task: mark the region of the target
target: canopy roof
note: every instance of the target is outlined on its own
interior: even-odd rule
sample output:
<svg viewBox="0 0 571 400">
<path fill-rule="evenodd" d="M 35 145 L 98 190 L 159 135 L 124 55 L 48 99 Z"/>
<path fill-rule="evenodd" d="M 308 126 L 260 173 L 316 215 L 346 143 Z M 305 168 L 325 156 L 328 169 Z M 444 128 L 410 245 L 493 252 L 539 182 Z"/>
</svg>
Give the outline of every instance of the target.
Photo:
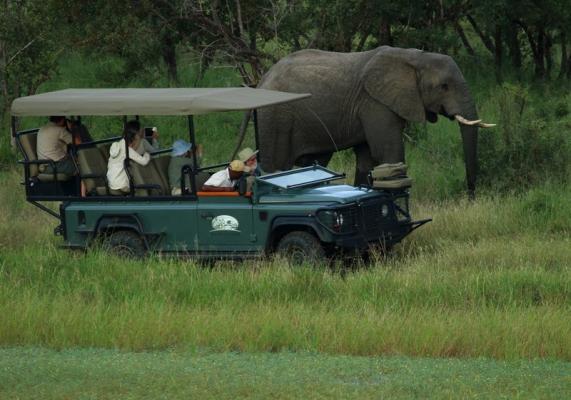
<svg viewBox="0 0 571 400">
<path fill-rule="evenodd" d="M 13 101 L 11 110 L 12 116 L 45 116 L 60 115 L 69 116 L 92 115 L 194 115 L 214 112 L 248 110 L 297 100 L 311 96 L 308 94 L 300 94 L 242 87 L 236 88 L 171 88 L 155 89 L 151 88 L 143 89 L 132 88 L 112 89 L 68 89 L 19 98 Z"/>
</svg>

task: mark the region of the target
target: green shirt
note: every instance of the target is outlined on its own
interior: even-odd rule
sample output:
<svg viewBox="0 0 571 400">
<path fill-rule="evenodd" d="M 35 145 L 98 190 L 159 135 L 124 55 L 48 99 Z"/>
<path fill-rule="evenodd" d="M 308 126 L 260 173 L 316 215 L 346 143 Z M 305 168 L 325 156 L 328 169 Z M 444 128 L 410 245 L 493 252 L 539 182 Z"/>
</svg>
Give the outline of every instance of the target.
<svg viewBox="0 0 571 400">
<path fill-rule="evenodd" d="M 171 190 L 174 188 L 181 188 L 181 170 L 183 166 L 188 165 L 192 166 L 192 159 L 188 157 L 182 157 L 171 157 L 168 170 L 169 183 Z M 188 175 L 185 184 L 186 188 L 190 188 L 190 181 Z"/>
</svg>

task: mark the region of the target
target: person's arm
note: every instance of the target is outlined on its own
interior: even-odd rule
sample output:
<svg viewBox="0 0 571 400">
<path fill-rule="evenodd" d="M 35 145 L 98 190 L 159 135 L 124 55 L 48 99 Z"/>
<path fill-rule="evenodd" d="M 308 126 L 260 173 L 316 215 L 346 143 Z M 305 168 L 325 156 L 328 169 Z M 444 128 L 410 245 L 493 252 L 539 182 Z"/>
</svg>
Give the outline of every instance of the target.
<svg viewBox="0 0 571 400">
<path fill-rule="evenodd" d="M 73 138 L 72 134 L 66 129 L 67 128 L 61 127 L 59 133 L 58 138 L 63 142 L 68 145 L 72 143 L 73 142 Z"/>
<path fill-rule="evenodd" d="M 222 187 L 206 185 L 207 184 L 203 185 L 201 191 L 210 192 L 232 192 L 236 190 L 232 187 Z"/>
<path fill-rule="evenodd" d="M 159 150 L 159 148 L 157 140 L 153 138 L 152 140 L 152 144 L 145 138 L 146 139 L 142 139 L 143 147 L 145 152 L 150 153 Z"/>
<path fill-rule="evenodd" d="M 139 164 L 143 166 L 145 166 L 149 163 L 151 158 L 149 153 L 145 152 L 142 156 L 137 153 L 137 151 L 130 147 L 129 148 L 129 158 Z"/>
</svg>

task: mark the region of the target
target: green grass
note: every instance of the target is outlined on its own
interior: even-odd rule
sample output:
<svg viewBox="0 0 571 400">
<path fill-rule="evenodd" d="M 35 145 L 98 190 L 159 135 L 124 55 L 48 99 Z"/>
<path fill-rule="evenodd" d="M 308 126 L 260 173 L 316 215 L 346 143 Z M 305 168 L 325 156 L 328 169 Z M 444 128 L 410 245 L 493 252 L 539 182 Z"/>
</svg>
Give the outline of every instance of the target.
<svg viewBox="0 0 571 400">
<path fill-rule="evenodd" d="M 472 203 L 465 201 L 414 204 L 416 218 L 432 216 L 435 220 L 406 239 L 389 257 L 376 259 L 370 266 L 345 274 L 314 266 L 292 271 L 278 259 L 240 264 L 219 263 L 213 268 L 198 267 L 193 261 L 154 257 L 141 262 L 117 259 L 95 250 L 81 254 L 56 248 L 61 239 L 51 236 L 56 220 L 25 203 L 18 187 L 18 171 L 0 174 L 0 202 L 7 206 L 0 219 L 0 346 L 32 345 L 60 349 L 72 347 L 95 347 L 140 350 L 176 348 L 186 350 L 206 347 L 218 351 L 308 351 L 332 354 L 368 355 L 397 354 L 432 357 L 487 357 L 501 359 L 547 357 L 571 361 L 571 214 L 568 201 L 569 189 L 549 185 L 520 196 L 483 197 Z"/>
<path fill-rule="evenodd" d="M 483 359 L 471 360 L 417 359 L 401 357 L 370 358 L 366 357 L 329 356 L 308 353 L 248 354 L 237 353 L 215 354 L 201 351 L 192 353 L 168 352 L 127 353 L 109 350 L 65 350 L 60 352 L 31 348 L 0 349 L 0 397 L 19 399 L 50 399 L 73 398 L 106 399 L 126 398 L 165 399 L 211 398 L 222 399 L 249 398 L 308 398 L 421 399 L 466 398 L 496 399 L 501 398 L 520 399 L 527 398 L 560 399 L 571 396 L 571 364 L 557 361 L 529 361 L 501 362 Z"/>
<path fill-rule="evenodd" d="M 212 268 L 199 266 L 192 260 L 153 257 L 140 262 L 120 260 L 94 249 L 82 254 L 58 249 L 61 239 L 52 235 L 56 220 L 25 202 L 19 169 L 13 168 L 15 158 L 8 146 L 7 131 L 0 135 L 0 164 L 8 165 L 0 172 L 0 348 L 0 398 L 218 397 L 403 397 L 566 398 L 570 389 L 571 326 L 571 185 L 552 177 L 521 186 L 502 175 L 504 187 L 498 192 L 490 182 L 479 188 L 477 201 L 466 201 L 460 136 L 455 123 L 440 120 L 438 124 L 411 128 L 406 158 L 415 182 L 412 191 L 413 215 L 417 218 L 434 217 L 434 221 L 415 232 L 386 257 L 374 256 L 372 264 L 344 274 L 315 265 L 292 270 L 280 260 L 217 264 Z M 43 87 L 42 91 L 70 87 L 116 86 L 166 86 L 153 72 L 125 79 L 119 60 L 91 63 L 75 55 L 62 64 L 62 73 Z M 198 140 L 205 146 L 205 164 L 228 160 L 237 136 L 241 113 L 226 113 L 196 118 Z M 529 99 L 533 112 L 527 121 L 547 123 L 547 137 L 555 130 L 568 131 L 571 115 L 564 112 L 570 96 L 562 93 L 551 102 L 533 93 Z M 498 121 L 503 91 L 476 83 L 476 98 L 487 121 Z M 159 127 L 163 147 L 188 134 L 185 119 L 153 118 L 142 122 Z M 85 120 L 96 138 L 120 133 L 121 119 L 93 117 Z M 229 86 L 238 84 L 235 74 L 225 69 L 214 69 L 197 86 Z M 330 166 L 352 177 L 354 160 L 351 150 L 335 154 Z M 482 131 L 485 157 L 491 157 L 507 130 Z M 181 73 L 183 85 L 193 86 L 197 74 L 191 65 Z M 26 119 L 23 128 L 41 125 L 42 119 Z M 254 145 L 251 131 L 245 145 Z M 552 108 L 560 111 L 555 124 Z M 258 352 L 279 352 L 275 356 Z"/>
</svg>

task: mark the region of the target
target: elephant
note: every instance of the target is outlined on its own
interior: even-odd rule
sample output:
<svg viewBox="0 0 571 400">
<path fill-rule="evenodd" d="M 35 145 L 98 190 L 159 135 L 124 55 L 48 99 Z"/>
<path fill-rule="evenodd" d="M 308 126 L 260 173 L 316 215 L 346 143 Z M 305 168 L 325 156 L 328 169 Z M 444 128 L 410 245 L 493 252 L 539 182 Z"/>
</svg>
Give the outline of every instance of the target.
<svg viewBox="0 0 571 400">
<path fill-rule="evenodd" d="M 314 50 L 303 50 L 293 53 L 277 62 L 261 79 L 259 88 L 299 93 L 312 93 L 311 97 L 295 102 L 259 109 L 258 116 L 260 163 L 263 170 L 269 172 L 289 169 L 295 166 L 307 166 L 317 162 L 326 167 L 334 152 L 352 147 L 356 157 L 355 185 L 366 184 L 368 171 L 378 164 L 405 162 L 403 131 L 407 122 L 436 122 L 440 115 L 459 122 L 462 136 L 468 192 L 473 196 L 476 188 L 478 127 L 489 127 L 494 125 L 482 123 L 478 118 L 475 104 L 463 75 L 453 59 L 446 55 L 418 50 L 384 46 L 365 52 L 343 53 Z"/>
</svg>

